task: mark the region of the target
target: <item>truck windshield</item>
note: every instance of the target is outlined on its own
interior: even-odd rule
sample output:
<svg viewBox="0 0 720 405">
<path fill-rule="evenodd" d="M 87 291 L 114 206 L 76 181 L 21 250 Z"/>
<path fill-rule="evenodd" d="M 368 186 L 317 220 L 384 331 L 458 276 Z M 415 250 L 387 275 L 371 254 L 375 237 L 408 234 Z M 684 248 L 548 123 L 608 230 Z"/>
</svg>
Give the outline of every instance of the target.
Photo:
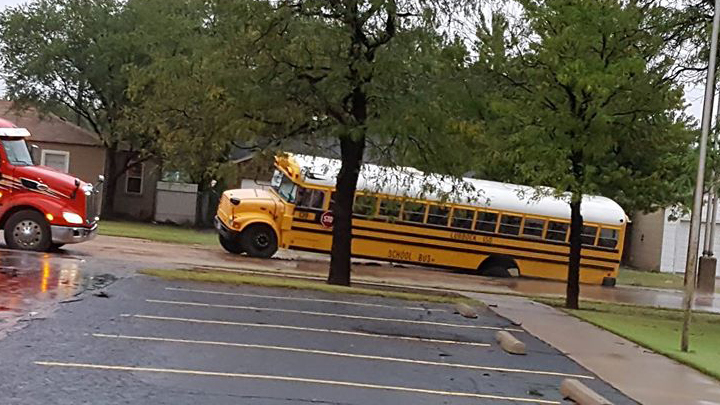
<svg viewBox="0 0 720 405">
<path fill-rule="evenodd" d="M 30 153 L 24 140 L 20 139 L 10 140 L 6 139 L 1 141 L 6 153 L 9 163 L 15 166 L 30 166 L 34 165 Z"/>
<path fill-rule="evenodd" d="M 286 176 L 278 171 L 276 171 L 272 181 L 272 186 L 274 190 L 278 193 L 281 198 L 290 203 L 294 203 L 296 198 L 296 186 L 291 179 Z"/>
</svg>

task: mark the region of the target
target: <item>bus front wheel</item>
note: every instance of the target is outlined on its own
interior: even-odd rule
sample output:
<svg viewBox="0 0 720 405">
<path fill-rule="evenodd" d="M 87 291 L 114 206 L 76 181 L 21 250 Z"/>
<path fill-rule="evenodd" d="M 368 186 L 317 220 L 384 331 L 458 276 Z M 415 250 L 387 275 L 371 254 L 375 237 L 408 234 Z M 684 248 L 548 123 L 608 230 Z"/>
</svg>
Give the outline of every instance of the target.
<svg viewBox="0 0 720 405">
<path fill-rule="evenodd" d="M 278 244 L 277 237 L 274 230 L 270 227 L 262 224 L 251 225 L 242 232 L 241 237 L 241 247 L 250 257 L 269 258 L 274 255 L 278 248 Z"/>
<path fill-rule="evenodd" d="M 219 242 L 222 247 L 228 252 L 234 254 L 242 254 L 243 250 L 240 243 L 236 240 L 227 238 L 222 235 L 218 235 L 219 237 Z"/>
</svg>

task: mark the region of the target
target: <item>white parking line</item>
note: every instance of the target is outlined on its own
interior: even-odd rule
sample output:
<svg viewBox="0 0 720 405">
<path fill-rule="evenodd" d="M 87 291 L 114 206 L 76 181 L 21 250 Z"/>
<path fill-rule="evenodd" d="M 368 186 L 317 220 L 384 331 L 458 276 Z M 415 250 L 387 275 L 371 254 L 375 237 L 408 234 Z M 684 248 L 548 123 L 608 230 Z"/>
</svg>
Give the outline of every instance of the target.
<svg viewBox="0 0 720 405">
<path fill-rule="evenodd" d="M 46 361 L 37 361 L 33 363 L 41 366 L 90 369 L 109 371 L 142 372 L 176 374 L 199 376 L 207 376 L 244 379 L 266 380 L 336 386 L 390 391 L 453 397 L 461 397 L 494 400 L 510 401 L 539 404 L 560 404 L 560 402 L 532 398 L 512 397 L 496 395 L 451 391 L 445 391 L 406 387 L 381 385 L 341 381 L 270 375 L 239 373 L 218 372 L 194 370 L 130 366 L 109 365 L 82 363 L 73 363 Z"/>
<path fill-rule="evenodd" d="M 490 347 L 491 345 L 486 343 L 446 340 L 401 336 L 377 334 L 342 330 L 304 327 L 271 324 L 259 323 L 248 323 L 228 321 L 210 320 L 188 318 L 145 315 L 137 314 L 131 316 L 139 319 L 169 321 L 203 324 L 207 324 L 248 327 L 303 331 L 307 332 L 326 333 L 376 338 L 401 340 L 440 344 L 462 345 L 484 347 Z"/>
<path fill-rule="evenodd" d="M 298 301 L 312 302 L 331 303 L 378 308 L 403 309 L 408 310 L 442 312 L 448 312 L 444 309 L 434 309 L 421 307 L 401 306 L 395 306 L 387 305 L 335 300 L 310 298 L 296 297 L 290 297 L 263 295 L 242 293 L 227 292 L 206 290 L 201 290 L 170 287 L 165 287 L 166 290 L 208 294 L 222 295 L 255 298 L 275 299 L 279 300 Z"/>
<path fill-rule="evenodd" d="M 256 311 L 278 312 L 308 315 L 355 319 L 377 321 L 427 325 L 447 327 L 476 329 L 499 330 L 504 330 L 518 332 L 524 332 L 523 330 L 512 328 L 508 328 L 480 325 L 470 325 L 446 323 L 403 319 L 374 317 L 355 315 L 296 310 L 260 307 L 217 304 L 211 304 L 199 302 L 191 302 L 164 300 L 146 299 L 147 303 L 169 304 L 174 305 L 232 309 Z"/>
<path fill-rule="evenodd" d="M 405 358 L 388 357 L 371 355 L 364 355 L 341 352 L 297 348 L 293 347 L 251 344 L 198 340 L 139 336 L 117 335 L 94 333 L 93 337 L 145 341 L 192 344 L 243 348 L 282 351 L 350 358 L 394 362 L 463 369 L 490 371 L 509 373 L 517 373 L 563 377 L 587 379 L 595 379 L 592 376 L 537 370 L 461 364 L 446 363 L 440 362 L 417 360 Z"/>
</svg>

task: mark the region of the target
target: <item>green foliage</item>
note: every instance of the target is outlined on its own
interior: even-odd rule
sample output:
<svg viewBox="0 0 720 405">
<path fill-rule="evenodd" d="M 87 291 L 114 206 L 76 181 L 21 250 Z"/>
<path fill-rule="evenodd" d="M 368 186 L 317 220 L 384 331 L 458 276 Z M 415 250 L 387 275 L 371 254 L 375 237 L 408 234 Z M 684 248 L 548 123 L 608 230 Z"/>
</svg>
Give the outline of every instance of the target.
<svg viewBox="0 0 720 405">
<path fill-rule="evenodd" d="M 672 77 L 675 61 L 663 53 L 666 47 L 661 34 L 649 22 L 648 16 L 660 11 L 653 6 L 639 7 L 635 2 L 563 0 L 533 1 L 522 1 L 523 13 L 519 20 L 511 24 L 501 16 L 495 16 L 492 27 L 482 26 L 477 43 L 481 58 L 473 68 L 481 80 L 491 76 L 501 83 L 488 98 L 488 123 L 496 137 L 497 160 L 512 168 L 511 177 L 522 183 L 553 186 L 560 192 L 571 191 L 574 195 L 599 194 L 614 198 L 630 212 L 676 203 L 691 189 L 690 161 L 694 134 L 687 129 L 688 120 L 682 116 L 682 88 Z"/>
<path fill-rule="evenodd" d="M 271 150 L 283 149 L 290 145 L 321 154 L 333 154 L 334 138 L 368 136 L 375 160 L 398 161 L 403 154 L 432 153 L 419 140 L 444 126 L 448 110 L 437 96 L 439 77 L 446 77 L 461 66 L 465 57 L 465 48 L 458 43 L 449 43 L 435 31 L 439 11 L 424 3 L 398 1 L 362 2 L 354 10 L 351 2 L 339 2 L 331 6 L 318 1 L 241 1 L 231 2 L 191 0 L 181 3 L 157 1 L 139 2 L 134 6 L 158 17 L 143 36 L 153 39 L 147 48 L 152 57 L 152 63 L 131 69 L 130 97 L 139 103 L 131 112 L 134 125 L 156 131 L 162 156 L 171 165 L 181 166 L 198 178 L 216 174 L 234 146 Z M 367 98 L 367 114 L 360 122 L 354 111 L 353 92 L 360 88 Z M 364 22 L 359 31 L 352 31 L 352 19 Z M 403 152 L 394 152 L 401 142 L 405 147 Z M 437 4 L 463 3 L 459 1 L 437 2 Z M 175 46 L 165 44 L 169 37 Z"/>
<path fill-rule="evenodd" d="M 127 101 L 125 94 L 127 79 L 122 67 L 130 63 L 138 63 L 142 56 L 138 54 L 128 22 L 122 14 L 122 2 L 115 0 L 42 0 L 9 9 L 0 14 L 0 59 L 4 79 L 7 85 L 7 96 L 21 105 L 32 105 L 48 111 L 64 111 L 79 115 L 83 123 L 100 136 L 105 146 L 134 140 L 119 131 L 118 125 Z"/>
</svg>

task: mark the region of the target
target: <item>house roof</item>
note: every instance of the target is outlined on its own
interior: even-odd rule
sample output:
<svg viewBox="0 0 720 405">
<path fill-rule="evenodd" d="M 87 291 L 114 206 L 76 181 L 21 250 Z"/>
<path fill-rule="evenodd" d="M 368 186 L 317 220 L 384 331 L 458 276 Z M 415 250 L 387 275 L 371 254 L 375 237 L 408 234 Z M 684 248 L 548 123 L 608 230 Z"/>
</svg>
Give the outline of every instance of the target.
<svg viewBox="0 0 720 405">
<path fill-rule="evenodd" d="M 42 115 L 35 108 L 28 108 L 22 111 L 17 111 L 12 109 L 13 105 L 11 101 L 0 100 L 0 117 L 9 120 L 19 127 L 28 129 L 31 134 L 30 141 L 92 146 L 102 146 L 100 140 L 92 133 L 53 114 Z"/>
</svg>

